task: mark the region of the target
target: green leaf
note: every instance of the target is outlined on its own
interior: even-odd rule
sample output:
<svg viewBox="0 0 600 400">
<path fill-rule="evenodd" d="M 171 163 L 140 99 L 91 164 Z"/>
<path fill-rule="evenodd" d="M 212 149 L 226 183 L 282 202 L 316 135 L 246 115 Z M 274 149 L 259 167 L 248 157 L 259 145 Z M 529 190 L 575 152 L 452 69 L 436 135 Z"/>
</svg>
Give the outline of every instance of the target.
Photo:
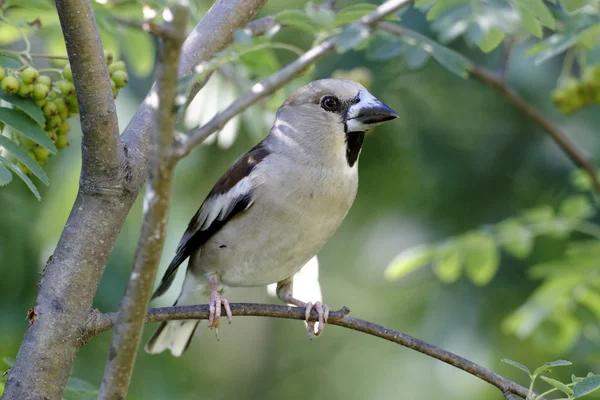
<svg viewBox="0 0 600 400">
<path fill-rule="evenodd" d="M 573 364 L 569 361 L 565 360 L 556 360 L 554 361 L 548 362 L 543 365 L 542 366 L 535 369 L 533 373 L 535 375 L 539 375 L 551 371 L 553 368 L 563 366 L 569 366 Z"/>
<path fill-rule="evenodd" d="M 543 25 L 551 29 L 556 29 L 556 21 L 554 17 L 542 0 L 514 0 L 517 5 L 523 10 L 527 10 L 531 15 Z"/>
<path fill-rule="evenodd" d="M 535 60 L 536 66 L 562 53 L 577 43 L 577 35 L 566 35 L 561 33 L 553 35 L 547 39 L 531 47 L 526 51 L 526 55 L 538 54 Z"/>
<path fill-rule="evenodd" d="M 587 308 L 595 314 L 596 318 L 600 319 L 600 294 L 595 291 L 589 289 L 585 287 L 580 287 L 582 288 L 578 288 L 576 296 L 577 301 L 583 306 Z"/>
<path fill-rule="evenodd" d="M 336 41 L 336 49 L 338 53 L 343 53 L 351 49 L 353 49 L 361 45 L 365 41 L 369 38 L 370 32 L 368 28 L 363 25 L 352 25 L 343 30 L 339 35 Z"/>
<path fill-rule="evenodd" d="M 523 26 L 529 33 L 538 38 L 543 38 L 543 30 L 541 25 L 537 19 L 532 15 L 532 13 L 525 9 L 521 8 L 520 10 L 521 16 L 521 22 Z"/>
<path fill-rule="evenodd" d="M 424 266 L 427 263 L 433 258 L 434 252 L 430 247 L 422 246 L 411 248 L 399 254 L 388 266 L 384 274 L 387 280 L 397 280 L 420 267 Z"/>
<path fill-rule="evenodd" d="M 432 21 L 436 19 L 445 11 L 449 8 L 457 6 L 463 4 L 467 4 L 471 2 L 471 0 L 438 0 L 432 6 L 427 13 L 426 17 L 428 21 Z"/>
<path fill-rule="evenodd" d="M 9 160 L 1 156 L 0 157 L 0 161 L 22 179 L 38 200 L 42 200 L 40 195 L 39 192 L 29 177 L 20 170 L 20 168 Z"/>
<path fill-rule="evenodd" d="M 0 55 L 0 66 L 6 68 L 15 69 L 21 67 L 21 63 L 17 60 L 14 59 L 14 58 L 2 55 Z"/>
<path fill-rule="evenodd" d="M 579 382 L 574 385 L 573 390 L 573 394 L 574 398 L 579 398 L 584 396 L 597 390 L 600 386 L 600 375 L 589 375 Z"/>
<path fill-rule="evenodd" d="M 517 368 L 525 372 L 529 375 L 531 375 L 531 373 L 528 367 L 524 366 L 524 365 L 517 362 L 509 359 L 503 358 L 501 361 L 512 366 Z"/>
<path fill-rule="evenodd" d="M 155 43 L 153 37 L 140 30 L 127 28 L 122 36 L 121 44 L 123 47 L 123 52 L 131 68 L 136 75 L 140 77 L 144 77 L 148 76 L 152 73 L 155 57 Z"/>
<path fill-rule="evenodd" d="M 587 171 L 583 169 L 576 169 L 569 175 L 569 180 L 572 185 L 579 190 L 584 191 L 590 191 L 593 187 L 593 183 L 592 179 Z"/>
<path fill-rule="evenodd" d="M 12 104 L 30 116 L 38 125 L 43 126 L 45 122 L 45 118 L 42 109 L 30 98 L 24 99 L 17 95 L 10 95 L 4 92 L 5 91 L 0 91 L 0 98 Z"/>
<path fill-rule="evenodd" d="M 589 2 L 586 0 L 560 0 L 560 3 L 562 7 L 567 13 L 571 13 L 577 11 L 586 5 Z"/>
<path fill-rule="evenodd" d="M 492 28 L 488 30 L 483 39 L 478 45 L 484 53 L 489 53 L 495 49 L 501 44 L 505 37 L 505 33 L 497 28 L 492 27 Z"/>
<path fill-rule="evenodd" d="M 552 207 L 548 205 L 545 205 L 527 210 L 523 213 L 524 219 L 531 223 L 536 224 L 548 222 L 552 221 L 554 218 L 554 211 Z"/>
<path fill-rule="evenodd" d="M 358 20 L 364 16 L 374 11 L 378 6 L 374 4 L 364 3 L 359 4 L 355 4 L 345 8 L 340 11 L 335 15 L 334 24 L 335 26 L 339 26 L 349 24 L 354 22 Z"/>
<path fill-rule="evenodd" d="M 309 2 L 305 5 L 305 12 L 308 17 L 317 25 L 323 27 L 330 27 L 334 25 L 335 13 L 331 10 L 325 7 L 316 6 Z"/>
<path fill-rule="evenodd" d="M 12 181 L 12 174 L 1 162 L 0 164 L 0 186 L 4 186 Z"/>
<path fill-rule="evenodd" d="M 334 26 L 340 26 L 349 24 L 357 21 L 366 15 L 376 10 L 378 5 L 366 3 L 361 3 L 352 5 L 343 9 L 336 14 L 334 20 Z M 391 14 L 384 19 L 390 21 L 398 21 L 401 19 L 396 15 Z"/>
<path fill-rule="evenodd" d="M 568 197 L 560 204 L 558 215 L 569 219 L 582 220 L 593 216 L 596 212 L 594 207 L 590 200 L 586 196 L 582 195 L 577 195 Z"/>
<path fill-rule="evenodd" d="M 463 260 L 462 251 L 459 243 L 453 242 L 444 245 L 436 250 L 436 256 L 433 262 L 433 269 L 439 280 L 447 284 L 456 282 L 460 278 L 462 271 L 462 262 Z"/>
<path fill-rule="evenodd" d="M 438 0 L 416 0 L 414 4 L 415 7 L 418 8 L 423 8 L 435 3 Z"/>
<path fill-rule="evenodd" d="M 275 15 L 274 18 L 281 23 L 287 26 L 293 27 L 307 32 L 313 34 L 318 30 L 311 19 L 303 12 L 296 10 L 285 10 Z"/>
<path fill-rule="evenodd" d="M 555 388 L 570 396 L 573 394 L 573 390 L 569 387 L 563 383 L 557 380 L 544 376 L 540 376 L 540 378 Z"/>
<path fill-rule="evenodd" d="M 372 60 L 377 61 L 385 61 L 396 57 L 402 54 L 406 51 L 408 46 L 406 43 L 399 40 L 387 40 L 379 38 L 376 38 L 374 43 L 368 48 L 367 53 L 367 57 Z"/>
<path fill-rule="evenodd" d="M 420 68 L 427 62 L 430 57 L 429 53 L 419 46 L 414 45 L 410 45 L 403 53 L 403 61 L 410 70 L 415 70 Z"/>
<path fill-rule="evenodd" d="M 46 185 L 49 185 L 49 180 L 47 176 L 41 166 L 33 159 L 29 155 L 26 151 L 11 140 L 7 137 L 0 134 L 0 147 L 4 148 L 11 153 L 21 162 L 37 177 Z"/>
<path fill-rule="evenodd" d="M 466 272 L 466 274 L 475 285 L 483 286 L 489 283 L 495 275 L 499 266 L 499 253 L 496 244 L 491 236 L 483 232 L 473 232 L 466 235 L 463 239 L 463 244 Z"/>
<path fill-rule="evenodd" d="M 472 67 L 471 62 L 463 56 L 449 49 L 426 37 L 415 32 L 406 32 L 403 38 L 408 44 L 417 45 L 432 56 L 442 66 L 461 77 L 466 78 L 468 77 L 468 72 Z M 410 51 L 405 54 L 405 60 L 408 55 Z"/>
<path fill-rule="evenodd" d="M 40 127 L 30 116 L 19 110 L 0 107 L 0 120 L 20 133 L 46 148 L 54 154 L 57 150 L 54 144 Z"/>
<path fill-rule="evenodd" d="M 581 381 L 585 378 L 581 377 L 578 377 L 573 374 L 572 373 L 571 378 L 572 383 L 576 383 Z"/>
<path fill-rule="evenodd" d="M 498 235 L 499 233 L 500 242 L 508 253 L 519 259 L 525 259 L 530 255 L 533 248 L 534 240 L 534 235 L 516 219 L 508 219 L 497 225 Z"/>
</svg>

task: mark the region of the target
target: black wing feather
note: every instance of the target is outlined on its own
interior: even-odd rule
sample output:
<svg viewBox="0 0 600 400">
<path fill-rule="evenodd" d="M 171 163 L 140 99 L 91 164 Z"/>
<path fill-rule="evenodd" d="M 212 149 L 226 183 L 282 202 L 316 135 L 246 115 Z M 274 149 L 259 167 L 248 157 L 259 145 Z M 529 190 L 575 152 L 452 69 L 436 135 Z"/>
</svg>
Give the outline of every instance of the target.
<svg viewBox="0 0 600 400">
<path fill-rule="evenodd" d="M 245 210 L 251 205 L 252 199 L 251 193 L 238 197 L 235 201 L 235 205 L 229 214 L 222 219 L 215 219 L 206 230 L 202 230 L 196 229 L 196 222 L 203 207 L 201 207 L 189 224 L 188 228 L 177 249 L 176 254 L 167 269 L 163 277 L 159 286 L 151 298 L 153 299 L 160 296 L 166 292 L 172 283 L 176 275 L 177 268 L 197 249 L 203 245 L 206 241 L 222 228 L 225 224 L 241 212 Z M 207 200 L 211 198 L 210 195 Z"/>
</svg>

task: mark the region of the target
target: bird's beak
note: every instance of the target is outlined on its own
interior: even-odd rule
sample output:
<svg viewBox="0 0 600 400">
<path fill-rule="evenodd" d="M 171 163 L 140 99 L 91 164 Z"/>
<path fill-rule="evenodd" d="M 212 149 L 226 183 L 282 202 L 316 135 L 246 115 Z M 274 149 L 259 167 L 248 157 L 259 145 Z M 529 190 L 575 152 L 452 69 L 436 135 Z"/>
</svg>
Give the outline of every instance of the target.
<svg viewBox="0 0 600 400">
<path fill-rule="evenodd" d="M 365 131 L 384 122 L 398 118 L 398 114 L 392 109 L 366 91 L 361 91 L 358 96 L 358 102 L 349 107 L 346 119 L 347 132 Z"/>
</svg>

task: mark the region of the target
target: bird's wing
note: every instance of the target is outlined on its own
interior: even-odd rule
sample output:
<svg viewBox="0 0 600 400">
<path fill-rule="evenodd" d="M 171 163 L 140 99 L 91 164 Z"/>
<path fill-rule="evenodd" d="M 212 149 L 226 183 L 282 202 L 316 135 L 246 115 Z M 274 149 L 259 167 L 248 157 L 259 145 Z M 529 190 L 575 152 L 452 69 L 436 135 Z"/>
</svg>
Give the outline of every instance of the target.
<svg viewBox="0 0 600 400">
<path fill-rule="evenodd" d="M 174 257 L 166 271 L 159 286 L 151 298 L 155 298 L 165 293 L 173 282 L 178 267 L 186 259 L 229 221 L 237 215 L 245 211 L 253 205 L 253 184 L 250 178 L 251 171 L 270 153 L 261 142 L 236 162 L 217 182 L 191 221 L 179 244 Z"/>
</svg>

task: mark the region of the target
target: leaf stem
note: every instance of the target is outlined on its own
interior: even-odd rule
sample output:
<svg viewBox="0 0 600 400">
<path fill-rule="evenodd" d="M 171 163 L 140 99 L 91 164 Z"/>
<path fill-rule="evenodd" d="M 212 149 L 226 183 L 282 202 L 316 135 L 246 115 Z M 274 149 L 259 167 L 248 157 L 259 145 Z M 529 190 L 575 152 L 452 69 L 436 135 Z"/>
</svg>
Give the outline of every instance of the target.
<svg viewBox="0 0 600 400">
<path fill-rule="evenodd" d="M 64 55 L 45 54 L 41 53 L 30 53 L 29 56 L 33 58 L 42 58 L 60 60 L 64 60 L 68 61 L 68 56 Z"/>
</svg>

